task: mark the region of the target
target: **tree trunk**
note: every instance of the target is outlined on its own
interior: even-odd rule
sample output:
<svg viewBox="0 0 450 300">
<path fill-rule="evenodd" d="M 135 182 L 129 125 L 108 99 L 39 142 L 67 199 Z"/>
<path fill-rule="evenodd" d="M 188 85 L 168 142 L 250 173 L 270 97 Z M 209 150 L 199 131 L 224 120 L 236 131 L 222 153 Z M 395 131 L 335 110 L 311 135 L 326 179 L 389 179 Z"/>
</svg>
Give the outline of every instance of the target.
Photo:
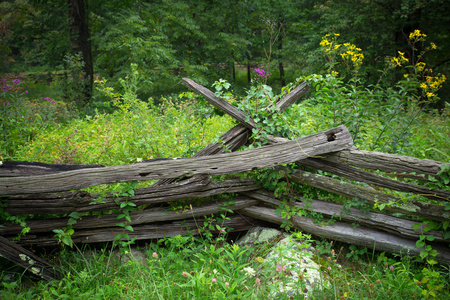
<svg viewBox="0 0 450 300">
<path fill-rule="evenodd" d="M 280 37 L 279 46 L 279 55 L 278 60 L 279 60 L 278 64 L 280 76 L 280 80 L 281 86 L 282 87 L 286 86 L 285 77 L 284 69 L 282 61 L 282 45 L 283 39 L 284 38 Z"/>
<path fill-rule="evenodd" d="M 84 86 L 83 93 L 84 97 L 83 101 L 85 106 L 89 101 L 92 96 L 93 80 L 93 68 L 92 53 L 89 28 L 88 23 L 88 11 L 87 13 L 88 4 L 88 0 L 67 0 L 68 6 L 68 14 L 70 33 L 71 47 L 73 53 L 81 53 L 83 58 L 84 66 L 83 65 Z"/>
</svg>

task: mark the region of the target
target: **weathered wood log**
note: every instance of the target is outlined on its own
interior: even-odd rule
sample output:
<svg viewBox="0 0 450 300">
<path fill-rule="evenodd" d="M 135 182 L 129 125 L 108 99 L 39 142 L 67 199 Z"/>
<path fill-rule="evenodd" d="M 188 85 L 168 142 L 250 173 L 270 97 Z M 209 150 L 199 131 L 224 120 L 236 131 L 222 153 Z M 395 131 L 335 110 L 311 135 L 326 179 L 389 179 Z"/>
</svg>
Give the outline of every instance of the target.
<svg viewBox="0 0 450 300">
<path fill-rule="evenodd" d="M 74 170 L 89 168 L 93 168 L 104 167 L 104 165 L 94 164 L 96 165 L 77 165 L 55 164 L 51 164 L 35 162 L 19 161 L 2 161 L 0 164 L 0 177 L 8 177 L 31 176 L 49 174 L 67 171 Z"/>
<path fill-rule="evenodd" d="M 288 142 L 237 152 L 221 154 L 210 156 L 177 160 L 164 160 L 138 164 L 78 170 L 40 176 L 22 177 L 0 178 L 0 195 L 7 195 L 46 192 L 57 192 L 78 189 L 102 184 L 140 180 L 149 180 L 163 178 L 177 178 L 182 176 L 207 175 L 217 175 L 242 172 L 257 169 L 271 167 L 334 151 L 346 149 L 352 146 L 353 141 L 346 127 L 342 125 L 336 128 Z"/>
<path fill-rule="evenodd" d="M 196 176 L 185 181 L 169 185 L 158 187 L 153 186 L 146 188 L 136 189 L 133 197 L 124 198 L 111 195 L 107 195 L 102 198 L 102 203 L 98 202 L 94 203 L 100 194 L 92 194 L 82 191 L 55 193 L 30 194 L 6 196 L 0 201 L 7 204 L 5 211 L 12 215 L 19 214 L 64 214 L 74 212 L 82 212 L 105 211 L 119 208 L 115 201 L 121 202 L 130 201 L 138 206 L 143 205 L 151 205 L 192 198 L 206 197 L 226 193 L 231 193 L 255 190 L 260 188 L 253 179 L 233 179 L 215 182 L 210 180 L 209 176 Z"/>
<path fill-rule="evenodd" d="M 57 279 L 61 279 L 63 276 L 61 272 L 57 267 L 41 258 L 37 256 L 31 252 L 1 236 L 0 237 L 0 255 L 6 259 L 18 265 L 31 272 L 35 275 L 45 280 L 49 281 Z"/>
<path fill-rule="evenodd" d="M 398 174 L 398 176 L 408 177 L 420 180 L 428 180 L 428 175 L 435 176 L 440 171 L 442 166 L 447 163 L 430 160 L 424 160 L 412 157 L 376 152 L 351 149 L 349 150 L 326 154 L 324 160 L 348 165 L 365 169 L 376 170 Z M 402 175 L 401 173 L 411 173 Z M 420 176 L 422 173 L 425 177 Z"/>
<path fill-rule="evenodd" d="M 228 131 L 219 138 L 220 142 L 214 143 L 209 145 L 198 152 L 193 156 L 196 157 L 206 156 L 226 152 L 233 152 L 240 148 L 242 145 L 246 144 L 251 134 L 248 128 L 243 125 L 239 124 Z M 277 110 L 281 113 L 285 111 L 288 107 L 297 101 L 310 90 L 310 86 L 304 81 L 291 91 L 290 91 L 288 95 L 277 101 L 276 106 Z M 161 185 L 168 184 L 174 181 L 176 178 L 169 178 L 167 179 L 160 179 L 153 185 Z M 208 95 L 214 95 L 211 91 L 205 93 Z M 191 88 L 191 85 L 187 86 Z M 205 90 L 204 86 L 202 89 Z"/>
<path fill-rule="evenodd" d="M 293 104 L 297 102 L 298 100 L 299 99 L 309 91 L 311 87 L 306 81 L 302 81 L 298 86 L 293 89 L 284 97 L 278 101 L 276 103 L 276 107 L 279 112 L 283 112 Z M 268 108 L 272 107 L 272 105 L 269 105 Z"/>
<path fill-rule="evenodd" d="M 342 177 L 361 182 L 377 185 L 377 186 L 399 191 L 415 193 L 430 199 L 450 201 L 450 191 L 445 191 L 437 189 L 431 190 L 428 188 L 413 184 L 399 181 L 371 173 L 363 170 L 359 170 L 349 166 L 340 163 L 336 163 L 319 159 L 308 158 L 296 163 L 334 174 Z"/>
<path fill-rule="evenodd" d="M 234 106 L 228 102 L 215 96 L 213 92 L 203 86 L 188 78 L 183 78 L 181 83 L 190 89 L 194 91 L 198 94 L 202 96 L 211 104 L 215 107 L 229 115 L 235 119 L 241 124 L 250 129 L 257 127 L 256 123 L 251 119 L 246 122 L 246 115 L 244 112 L 240 111 Z"/>
<path fill-rule="evenodd" d="M 298 183 L 305 184 L 350 198 L 358 198 L 367 201 L 367 203 L 371 205 L 378 204 L 385 204 L 394 203 L 391 205 L 386 205 L 384 209 L 389 211 L 402 213 L 406 215 L 414 215 L 441 221 L 446 221 L 450 219 L 450 212 L 444 210 L 444 206 L 425 202 L 408 199 L 406 203 L 403 203 L 402 199 L 393 195 L 389 195 L 360 186 L 317 174 L 312 173 L 300 170 L 289 174 L 289 178 L 293 181 Z M 288 171 L 290 171 L 287 168 L 281 167 L 276 167 Z"/>
<path fill-rule="evenodd" d="M 450 244 L 450 240 L 444 240 L 442 231 L 430 231 L 424 232 L 424 225 L 417 229 L 411 228 L 419 221 L 414 221 L 379 213 L 369 211 L 365 211 L 352 207 L 347 209 L 338 204 L 326 201 L 300 198 L 300 200 L 290 204 L 295 206 L 319 213 L 331 219 L 340 220 L 374 228 L 402 237 L 414 239 L 419 239 L 420 234 L 433 235 L 435 238 L 435 242 Z M 273 196 L 273 192 L 262 189 L 249 192 L 245 192 L 241 194 L 253 199 L 259 200 L 279 207 L 282 202 Z"/>
<path fill-rule="evenodd" d="M 164 208 L 157 208 L 147 209 L 143 211 L 130 213 L 131 222 L 126 223 L 132 226 L 162 222 L 195 218 L 208 215 L 215 214 L 221 211 L 221 207 L 225 202 L 221 202 L 192 208 L 182 212 L 172 211 L 168 211 Z M 90 229 L 111 227 L 114 228 L 118 222 L 123 224 L 124 220 L 117 220 L 118 214 L 112 214 L 103 216 L 86 216 L 81 218 L 72 228 L 76 231 L 83 229 Z M 29 235 L 41 233 L 51 233 L 53 229 L 61 229 L 67 226 L 69 218 L 60 218 L 58 219 L 53 219 L 31 220 L 27 221 L 27 226 L 30 227 Z M 257 204 L 260 201 L 241 197 L 235 199 L 235 204 L 226 207 L 234 211 Z M 8 224 L 4 227 L 0 227 L 0 235 L 15 235 L 21 233 L 22 227 L 17 224 Z"/>
<path fill-rule="evenodd" d="M 295 216 L 290 219 L 294 227 L 314 235 L 351 244 L 371 248 L 380 251 L 408 253 L 417 257 L 424 248 L 416 248 L 414 240 L 392 235 L 378 230 L 361 227 L 354 227 L 349 223 L 335 222 L 331 225 L 325 225 L 315 224 L 311 219 L 306 217 Z M 275 213 L 274 209 L 256 206 L 242 209 L 238 212 L 251 217 L 277 224 L 282 224 L 283 219 Z M 449 247 L 434 243 L 428 243 L 439 253 L 435 259 L 446 264 L 450 263 L 450 252 Z"/>
<path fill-rule="evenodd" d="M 136 238 L 136 240 L 148 240 L 179 235 L 185 235 L 187 234 L 198 235 L 202 233 L 203 219 L 187 219 L 189 220 L 176 221 L 169 223 L 135 226 L 133 227 L 134 231 L 131 232 L 119 227 L 94 229 L 92 230 L 77 230 L 72 236 L 73 243 L 90 243 L 109 242 L 114 241 L 117 234 L 127 234 L 132 238 Z M 245 217 L 238 215 L 231 215 L 229 219 L 218 225 L 231 228 L 228 232 L 243 231 L 247 230 L 252 227 L 262 223 L 250 217 Z M 53 235 L 26 235 L 17 242 L 21 245 L 26 246 L 30 245 L 41 246 L 57 245 L 57 241 Z M 219 233 L 219 231 L 213 231 L 213 233 Z M 215 225 L 214 221 L 212 224 Z"/>
</svg>

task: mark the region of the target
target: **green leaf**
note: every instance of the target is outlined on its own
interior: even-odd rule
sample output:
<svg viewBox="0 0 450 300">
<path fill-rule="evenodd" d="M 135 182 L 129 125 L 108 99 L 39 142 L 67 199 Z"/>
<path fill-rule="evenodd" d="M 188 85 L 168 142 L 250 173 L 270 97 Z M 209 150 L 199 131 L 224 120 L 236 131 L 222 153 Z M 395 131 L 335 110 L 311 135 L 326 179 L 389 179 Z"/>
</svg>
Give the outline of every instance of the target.
<svg viewBox="0 0 450 300">
<path fill-rule="evenodd" d="M 428 241 L 434 241 L 436 237 L 432 235 L 427 235 L 426 238 Z"/>
<path fill-rule="evenodd" d="M 127 225 L 126 227 L 125 225 L 125 229 L 129 231 L 132 231 L 133 233 L 134 230 L 132 226 L 131 225 Z"/>
<path fill-rule="evenodd" d="M 69 215 L 70 218 L 79 219 L 80 217 L 80 213 L 76 212 L 73 212 L 70 214 Z"/>
<path fill-rule="evenodd" d="M 75 219 L 69 218 L 71 219 L 69 219 L 67 224 L 69 225 L 73 225 L 77 223 L 77 220 Z"/>
<path fill-rule="evenodd" d="M 417 248 L 421 248 L 425 246 L 425 242 L 423 240 L 420 240 L 416 241 L 416 246 Z"/>
</svg>

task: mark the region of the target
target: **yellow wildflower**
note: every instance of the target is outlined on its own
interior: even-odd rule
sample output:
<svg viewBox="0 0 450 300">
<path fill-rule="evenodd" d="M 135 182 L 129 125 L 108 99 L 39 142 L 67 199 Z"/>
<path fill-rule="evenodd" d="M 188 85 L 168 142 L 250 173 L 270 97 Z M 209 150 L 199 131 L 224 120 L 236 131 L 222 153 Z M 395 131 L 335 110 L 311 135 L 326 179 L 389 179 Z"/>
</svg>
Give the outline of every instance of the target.
<svg viewBox="0 0 450 300">
<path fill-rule="evenodd" d="M 406 74 L 402 75 L 406 78 L 408 78 L 408 74 Z"/>
<path fill-rule="evenodd" d="M 337 44 L 334 46 L 334 50 L 337 50 L 341 45 L 342 44 Z"/>
<path fill-rule="evenodd" d="M 427 88 L 427 84 L 425 83 L 421 83 L 420 87 L 423 89 L 426 89 Z"/>
<path fill-rule="evenodd" d="M 336 77 L 337 77 L 338 73 L 337 71 L 331 71 L 331 76 Z"/>
<path fill-rule="evenodd" d="M 416 64 L 417 69 L 419 72 L 423 71 L 426 65 L 424 62 L 420 62 Z"/>
<path fill-rule="evenodd" d="M 402 60 L 406 62 L 410 61 L 406 58 L 405 59 L 404 54 L 406 53 L 398 51 L 399 54 L 401 59 Z"/>
<path fill-rule="evenodd" d="M 340 36 L 340 34 L 338 33 L 333 34 L 336 36 Z"/>
<path fill-rule="evenodd" d="M 431 44 L 432 49 L 437 49 L 437 48 L 436 44 L 432 43 Z"/>
<path fill-rule="evenodd" d="M 428 98 L 431 98 L 435 96 L 436 95 L 431 92 L 427 92 L 426 94 Z"/>
<path fill-rule="evenodd" d="M 397 57 L 393 57 L 391 61 L 396 64 L 396 65 L 401 66 L 401 64 Z"/>
</svg>

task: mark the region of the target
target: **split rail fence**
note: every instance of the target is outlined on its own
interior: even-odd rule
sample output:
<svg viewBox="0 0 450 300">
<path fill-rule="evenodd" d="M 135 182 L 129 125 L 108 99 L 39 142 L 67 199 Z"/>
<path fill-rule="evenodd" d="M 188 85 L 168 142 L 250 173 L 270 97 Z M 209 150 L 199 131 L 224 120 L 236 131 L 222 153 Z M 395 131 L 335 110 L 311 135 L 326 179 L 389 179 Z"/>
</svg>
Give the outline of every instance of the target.
<svg viewBox="0 0 450 300">
<path fill-rule="evenodd" d="M 213 105 L 236 119 L 240 123 L 220 137 L 220 142 L 209 145 L 190 158 L 180 159 L 153 159 L 129 165 L 114 166 L 90 165 L 58 165 L 30 162 L 5 161 L 0 167 L 0 202 L 4 211 L 11 215 L 66 215 L 71 213 L 110 212 L 102 216 L 86 215 L 73 226 L 72 240 L 76 243 L 96 243 L 113 241 L 118 234 L 125 233 L 138 240 L 146 240 L 189 233 L 200 234 L 196 222 L 199 218 L 220 212 L 222 203 L 210 202 L 183 212 L 166 211 L 166 203 L 173 201 L 207 197 L 222 194 L 233 194 L 235 204 L 229 207 L 233 212 L 223 225 L 235 231 L 244 231 L 261 222 L 280 224 L 284 221 L 274 210 L 283 203 L 271 191 L 264 189 L 253 179 L 229 179 L 213 182 L 211 175 L 236 173 L 271 167 L 285 172 L 287 181 L 304 184 L 352 199 L 356 198 L 369 204 L 385 205 L 384 213 L 350 208 L 324 200 L 309 200 L 299 196 L 292 205 L 322 214 L 326 220 L 337 220 L 329 225 L 320 224 L 305 216 L 293 216 L 290 220 L 294 228 L 322 237 L 388 252 L 407 252 L 417 256 L 424 248 L 416 248 L 416 242 L 424 232 L 424 228 L 413 229 L 415 216 L 441 222 L 450 221 L 450 211 L 445 211 L 444 204 L 450 202 L 450 191 L 428 188 L 383 176 L 368 170 L 377 170 L 400 178 L 409 177 L 426 181 L 429 176 L 436 176 L 444 163 L 416 158 L 355 149 L 350 134 L 344 125 L 292 141 L 280 137 L 268 136 L 269 145 L 253 149 L 235 152 L 249 142 L 250 132 L 258 126 L 243 113 L 227 102 L 215 96 L 211 91 L 185 77 L 182 83 L 205 98 Z M 30 231 L 18 241 L 12 241 L 23 230 L 20 225 L 3 222 L 0 227 L 0 255 L 24 267 L 46 280 L 61 278 L 61 273 L 56 267 L 25 249 L 24 246 L 46 246 L 58 244 L 52 229 L 61 229 L 67 226 L 68 217 L 50 218 L 27 220 Z M 120 198 L 110 195 L 103 198 L 101 203 L 95 201 L 100 195 L 79 190 L 90 186 L 138 180 L 158 180 L 151 187 L 136 189 L 133 197 Z M 109 213 L 118 209 L 116 200 L 132 202 L 143 209 L 130 213 L 132 232 L 116 226 L 118 213 Z M 439 252 L 437 260 L 450 264 L 449 239 L 445 239 L 442 231 L 425 232 L 435 237 L 434 241 L 426 243 Z M 310 89 L 304 81 L 275 104 L 281 113 L 298 100 Z M 393 193 L 384 193 L 384 189 L 418 194 L 434 201 L 417 201 L 413 196 L 405 202 Z M 350 180 L 340 180 L 305 170 L 321 170 Z M 282 166 L 290 163 L 307 167 L 293 169 Z"/>
</svg>

